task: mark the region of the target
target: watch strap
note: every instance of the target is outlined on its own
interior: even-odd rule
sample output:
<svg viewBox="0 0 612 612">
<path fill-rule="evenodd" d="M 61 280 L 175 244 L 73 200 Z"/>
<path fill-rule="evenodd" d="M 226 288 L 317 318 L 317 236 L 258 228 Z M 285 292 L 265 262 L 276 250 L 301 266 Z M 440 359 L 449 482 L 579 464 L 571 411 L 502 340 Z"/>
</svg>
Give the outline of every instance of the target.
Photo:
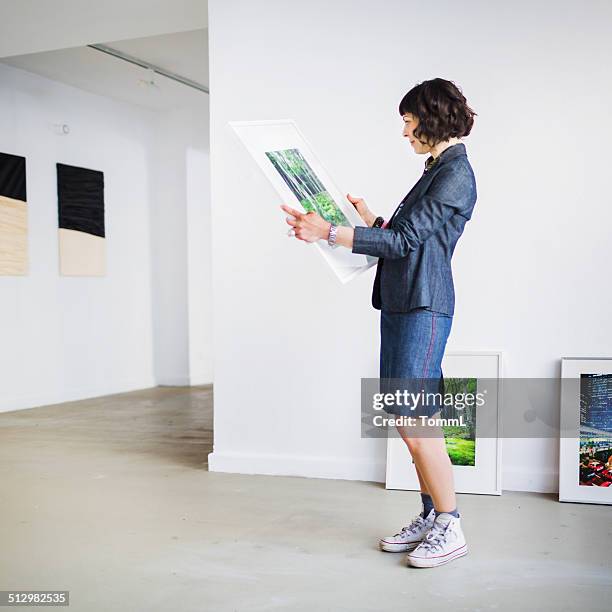
<svg viewBox="0 0 612 612">
<path fill-rule="evenodd" d="M 330 227 L 327 241 L 329 246 L 332 247 L 338 246 L 336 244 L 337 230 L 337 226 L 333 224 L 330 224 Z"/>
</svg>

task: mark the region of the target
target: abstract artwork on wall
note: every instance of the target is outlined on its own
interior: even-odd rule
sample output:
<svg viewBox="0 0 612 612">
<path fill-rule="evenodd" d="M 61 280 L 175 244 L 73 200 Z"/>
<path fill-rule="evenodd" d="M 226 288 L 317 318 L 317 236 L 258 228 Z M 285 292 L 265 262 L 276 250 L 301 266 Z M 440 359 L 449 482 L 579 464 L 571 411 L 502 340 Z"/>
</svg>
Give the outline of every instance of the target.
<svg viewBox="0 0 612 612">
<path fill-rule="evenodd" d="M 4 153 L 0 153 L 0 275 L 27 275 L 28 269 L 27 220 L 26 173 L 26 161 L 24 157 Z"/>
<path fill-rule="evenodd" d="M 58 163 L 57 170 L 60 274 L 67 276 L 104 276 L 106 272 L 105 230 L 104 209 L 104 176 L 102 172 Z"/>
</svg>

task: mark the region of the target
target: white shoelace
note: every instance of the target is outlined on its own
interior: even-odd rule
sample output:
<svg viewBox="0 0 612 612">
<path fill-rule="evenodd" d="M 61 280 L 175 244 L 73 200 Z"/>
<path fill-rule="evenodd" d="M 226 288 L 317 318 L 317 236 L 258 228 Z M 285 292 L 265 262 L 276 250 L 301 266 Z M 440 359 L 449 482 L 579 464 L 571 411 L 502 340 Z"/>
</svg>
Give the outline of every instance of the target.
<svg viewBox="0 0 612 612">
<path fill-rule="evenodd" d="M 413 533 L 420 529 L 424 521 L 423 517 L 419 514 L 412 522 L 409 526 L 403 527 L 401 531 L 394 535 L 400 536 L 406 533 Z"/>
<path fill-rule="evenodd" d="M 441 547 L 443 541 L 446 535 L 447 525 L 442 528 L 438 525 L 434 525 L 426 535 L 421 543 L 420 548 L 426 548 L 434 551 L 436 547 Z"/>
</svg>

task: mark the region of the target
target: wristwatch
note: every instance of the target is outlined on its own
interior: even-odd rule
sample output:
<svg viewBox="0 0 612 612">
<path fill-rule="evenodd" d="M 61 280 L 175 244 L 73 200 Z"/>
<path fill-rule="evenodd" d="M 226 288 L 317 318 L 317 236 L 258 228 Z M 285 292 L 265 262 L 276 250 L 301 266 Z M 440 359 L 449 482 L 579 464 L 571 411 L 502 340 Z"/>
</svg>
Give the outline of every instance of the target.
<svg viewBox="0 0 612 612">
<path fill-rule="evenodd" d="M 374 221 L 372 227 L 375 228 L 381 228 L 384 223 L 384 219 L 382 216 L 378 216 Z"/>
<path fill-rule="evenodd" d="M 337 226 L 332 223 L 330 226 L 327 243 L 328 242 L 329 247 L 337 247 L 336 241 L 337 231 Z"/>
</svg>

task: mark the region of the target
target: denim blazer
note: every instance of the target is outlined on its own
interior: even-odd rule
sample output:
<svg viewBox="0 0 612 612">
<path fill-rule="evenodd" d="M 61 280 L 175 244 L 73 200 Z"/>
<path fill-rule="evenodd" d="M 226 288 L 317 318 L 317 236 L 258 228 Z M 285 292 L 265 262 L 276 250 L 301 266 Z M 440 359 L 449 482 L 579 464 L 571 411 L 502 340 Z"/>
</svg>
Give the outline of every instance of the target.
<svg viewBox="0 0 612 612">
<path fill-rule="evenodd" d="M 457 241 L 471 216 L 477 197 L 475 177 L 463 143 L 458 143 L 445 149 L 430 170 L 426 170 L 399 205 L 385 228 L 355 227 L 352 252 L 379 257 L 372 295 L 372 304 L 375 309 L 396 312 L 407 312 L 415 308 L 422 307 L 453 316 L 455 299 L 451 260 Z"/>
</svg>

